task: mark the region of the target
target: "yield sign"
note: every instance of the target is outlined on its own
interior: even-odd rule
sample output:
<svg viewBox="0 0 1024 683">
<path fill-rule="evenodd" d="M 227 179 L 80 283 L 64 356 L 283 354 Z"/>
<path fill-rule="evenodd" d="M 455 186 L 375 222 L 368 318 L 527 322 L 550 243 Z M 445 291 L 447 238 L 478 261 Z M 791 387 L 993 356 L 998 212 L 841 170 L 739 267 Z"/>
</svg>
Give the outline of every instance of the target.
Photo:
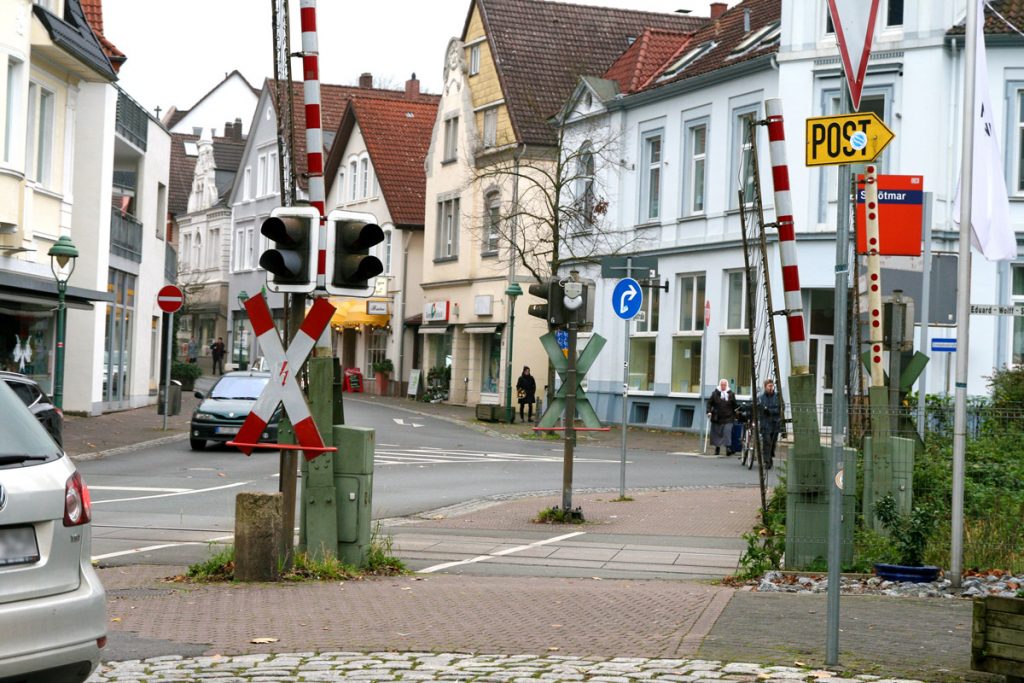
<svg viewBox="0 0 1024 683">
<path fill-rule="evenodd" d="M 293 425 L 294 432 L 307 460 L 311 460 L 323 452 L 336 449 L 325 447 L 304 396 L 297 382 L 297 374 L 335 312 L 335 308 L 324 298 L 317 298 L 287 350 L 283 346 L 264 297 L 260 294 L 246 300 L 245 305 L 252 327 L 271 369 L 271 377 L 232 444 L 248 455 L 254 449 L 278 405 L 282 403 Z"/>
<path fill-rule="evenodd" d="M 854 110 L 859 111 L 861 96 L 880 0 L 828 0 L 828 5 L 840 50 L 841 56 Z"/>
</svg>

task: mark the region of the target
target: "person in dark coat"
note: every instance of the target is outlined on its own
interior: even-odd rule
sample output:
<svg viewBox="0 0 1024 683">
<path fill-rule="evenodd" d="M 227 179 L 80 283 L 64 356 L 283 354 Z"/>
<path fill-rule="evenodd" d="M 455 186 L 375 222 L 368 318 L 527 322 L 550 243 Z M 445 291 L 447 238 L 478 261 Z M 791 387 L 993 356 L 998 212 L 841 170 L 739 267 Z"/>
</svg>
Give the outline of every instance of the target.
<svg viewBox="0 0 1024 683">
<path fill-rule="evenodd" d="M 713 391 L 707 405 L 707 413 L 711 422 L 710 441 L 715 447 L 715 455 L 720 454 L 720 447 L 725 446 L 727 456 L 731 456 L 735 452 L 731 450 L 732 440 L 732 426 L 735 419 L 738 404 L 734 393 L 729 387 L 728 379 L 720 379 L 718 388 Z"/>
<path fill-rule="evenodd" d="M 222 338 L 218 337 L 216 341 L 211 344 L 210 347 L 213 364 L 213 374 L 223 375 L 224 371 L 224 361 L 226 353 L 226 348 Z"/>
<path fill-rule="evenodd" d="M 533 407 L 536 400 L 536 383 L 535 379 L 531 374 L 529 366 L 524 366 L 522 373 L 517 382 L 516 387 L 520 411 L 520 421 L 533 421 Z M 524 420 L 524 412 L 528 411 L 528 418 Z"/>
<path fill-rule="evenodd" d="M 762 458 L 766 468 L 770 470 L 773 466 L 776 445 L 781 428 L 781 402 L 773 381 L 769 379 L 764 381 L 764 391 L 758 396 L 759 426 L 761 440 Z"/>
</svg>

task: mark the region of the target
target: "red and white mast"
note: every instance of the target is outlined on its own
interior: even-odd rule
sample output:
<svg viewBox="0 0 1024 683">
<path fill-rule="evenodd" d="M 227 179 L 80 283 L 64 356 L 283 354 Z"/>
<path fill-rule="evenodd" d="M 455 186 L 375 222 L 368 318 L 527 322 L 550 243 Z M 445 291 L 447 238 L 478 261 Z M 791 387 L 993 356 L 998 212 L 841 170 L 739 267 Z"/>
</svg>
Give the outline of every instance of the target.
<svg viewBox="0 0 1024 683">
<path fill-rule="evenodd" d="M 318 239 L 317 271 L 316 288 L 321 291 L 326 290 L 326 226 L 324 222 L 325 212 L 325 189 L 323 175 L 323 146 L 318 46 L 316 16 L 316 0 L 300 0 L 300 17 L 303 66 L 308 188 L 310 204 L 318 209 L 321 218 Z"/>
</svg>

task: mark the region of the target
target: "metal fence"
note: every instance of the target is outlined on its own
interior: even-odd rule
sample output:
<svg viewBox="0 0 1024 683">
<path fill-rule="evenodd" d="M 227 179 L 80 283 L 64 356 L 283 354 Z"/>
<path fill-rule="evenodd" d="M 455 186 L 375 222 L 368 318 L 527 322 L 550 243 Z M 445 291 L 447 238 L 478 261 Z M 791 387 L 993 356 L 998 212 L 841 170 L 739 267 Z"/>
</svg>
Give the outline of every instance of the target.
<svg viewBox="0 0 1024 683">
<path fill-rule="evenodd" d="M 875 562 L 906 564 L 918 561 L 949 570 L 951 544 L 953 408 L 950 402 L 933 401 L 921 415 L 915 407 L 873 409 L 864 401 L 852 401 L 848 416 L 843 488 L 843 563 L 846 570 L 869 571 Z M 1024 573 L 1024 405 L 995 407 L 984 402 L 971 402 L 967 415 L 964 499 L 964 569 L 998 569 Z M 828 405 L 789 405 L 784 450 L 786 454 L 784 491 L 775 493 L 776 510 L 785 510 L 785 563 L 788 568 L 824 570 L 828 539 L 828 509 L 832 480 L 832 431 Z"/>
</svg>

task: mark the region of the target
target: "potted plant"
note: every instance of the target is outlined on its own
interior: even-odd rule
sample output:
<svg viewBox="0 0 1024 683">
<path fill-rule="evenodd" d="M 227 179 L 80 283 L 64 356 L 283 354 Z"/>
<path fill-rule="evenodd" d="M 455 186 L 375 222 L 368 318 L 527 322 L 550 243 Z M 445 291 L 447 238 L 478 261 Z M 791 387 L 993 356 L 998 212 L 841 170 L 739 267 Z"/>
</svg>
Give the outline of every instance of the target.
<svg viewBox="0 0 1024 683">
<path fill-rule="evenodd" d="M 877 576 L 888 580 L 920 583 L 934 581 L 938 577 L 939 567 L 924 565 L 924 553 L 930 535 L 937 521 L 935 511 L 929 506 L 914 506 L 909 514 L 899 514 L 894 497 L 890 494 L 879 500 L 874 507 L 875 514 L 885 529 L 889 532 L 899 559 L 899 564 L 876 563 L 874 566 Z"/>
<path fill-rule="evenodd" d="M 381 360 L 371 364 L 375 374 L 375 378 L 378 394 L 383 396 L 387 394 L 387 389 L 389 385 L 389 379 L 394 370 L 393 362 L 388 357 Z"/>
<path fill-rule="evenodd" d="M 193 390 L 195 381 L 202 373 L 201 367 L 195 363 L 191 363 L 173 362 L 171 369 L 171 378 L 180 382 L 182 386 L 182 390 L 187 392 Z"/>
</svg>

